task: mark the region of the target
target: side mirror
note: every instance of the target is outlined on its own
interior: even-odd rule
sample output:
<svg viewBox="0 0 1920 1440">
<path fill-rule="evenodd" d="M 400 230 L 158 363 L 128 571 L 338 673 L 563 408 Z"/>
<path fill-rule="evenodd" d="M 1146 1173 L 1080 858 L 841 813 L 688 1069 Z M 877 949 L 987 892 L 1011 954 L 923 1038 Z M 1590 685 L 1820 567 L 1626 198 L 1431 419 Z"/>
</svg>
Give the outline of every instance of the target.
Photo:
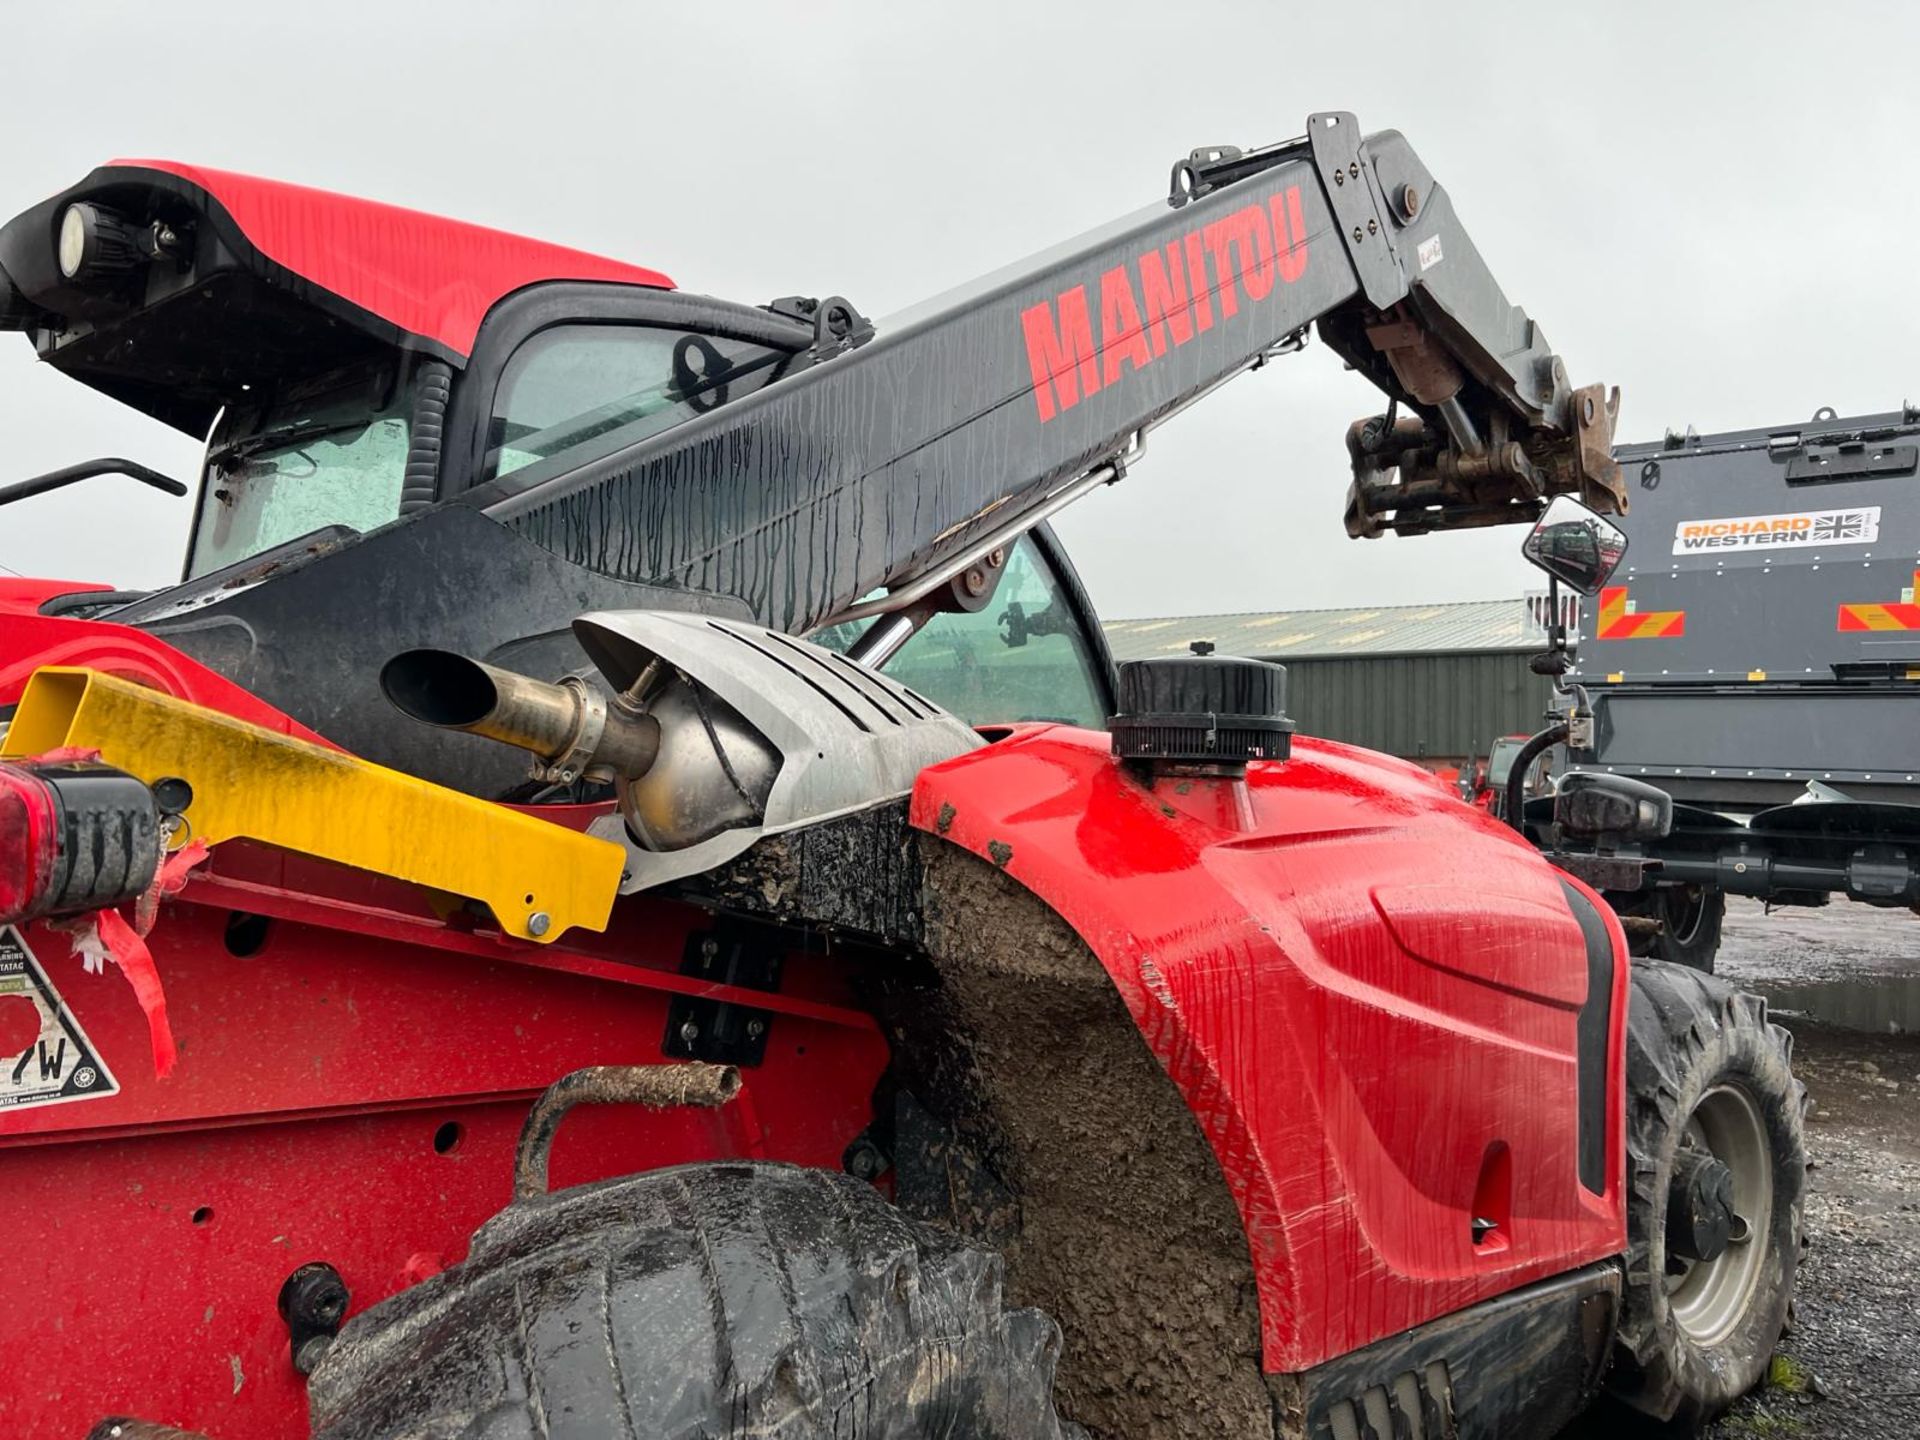
<svg viewBox="0 0 1920 1440">
<path fill-rule="evenodd" d="M 1664 838 L 1671 830 L 1674 804 L 1670 795 L 1652 785 L 1623 776 L 1586 772 L 1565 774 L 1553 799 L 1553 824 L 1563 833 L 1610 846 L 1621 842 Z"/>
<path fill-rule="evenodd" d="M 1584 596 L 1594 595 L 1607 583 L 1626 554 L 1627 538 L 1619 528 L 1567 494 L 1552 499 L 1521 547 L 1527 561 Z"/>
</svg>

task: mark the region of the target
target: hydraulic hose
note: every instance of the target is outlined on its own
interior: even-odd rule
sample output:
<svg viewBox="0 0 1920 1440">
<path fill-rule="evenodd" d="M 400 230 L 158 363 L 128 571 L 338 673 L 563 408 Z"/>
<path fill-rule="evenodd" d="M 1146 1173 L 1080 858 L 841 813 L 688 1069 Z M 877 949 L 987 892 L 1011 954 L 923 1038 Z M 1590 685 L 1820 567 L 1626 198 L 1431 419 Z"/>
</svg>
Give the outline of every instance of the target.
<svg viewBox="0 0 1920 1440">
<path fill-rule="evenodd" d="M 1567 725 L 1562 721 L 1531 737 L 1516 756 L 1506 778 L 1502 797 L 1503 817 L 1512 828 L 1524 834 L 1524 782 L 1527 771 L 1539 756 L 1554 745 L 1566 740 L 1569 733 Z"/>
</svg>

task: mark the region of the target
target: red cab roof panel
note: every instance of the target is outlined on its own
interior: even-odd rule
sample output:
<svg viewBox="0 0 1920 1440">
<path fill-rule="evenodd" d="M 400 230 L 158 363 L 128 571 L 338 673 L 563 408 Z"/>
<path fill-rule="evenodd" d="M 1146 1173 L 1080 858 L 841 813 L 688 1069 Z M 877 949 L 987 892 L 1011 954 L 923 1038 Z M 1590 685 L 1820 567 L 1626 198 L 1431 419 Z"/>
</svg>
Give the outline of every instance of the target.
<svg viewBox="0 0 1920 1440">
<path fill-rule="evenodd" d="M 657 271 L 480 226 L 322 190 L 166 160 L 115 159 L 111 167 L 159 171 L 199 188 L 219 204 L 260 254 L 315 285 L 409 333 L 428 339 L 463 357 L 470 354 L 481 320 L 502 297 L 529 284 L 558 280 L 601 281 L 671 290 L 674 282 Z"/>
</svg>

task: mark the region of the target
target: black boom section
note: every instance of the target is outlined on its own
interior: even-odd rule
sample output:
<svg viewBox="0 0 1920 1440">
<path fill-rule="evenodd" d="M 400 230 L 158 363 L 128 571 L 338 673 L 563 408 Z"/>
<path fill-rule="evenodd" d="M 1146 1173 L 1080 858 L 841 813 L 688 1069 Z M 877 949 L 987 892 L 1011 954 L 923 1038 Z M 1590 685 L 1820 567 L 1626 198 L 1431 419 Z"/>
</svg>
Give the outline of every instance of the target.
<svg viewBox="0 0 1920 1440">
<path fill-rule="evenodd" d="M 909 576 L 1118 450 L 1131 433 L 1351 296 L 1356 287 L 1310 164 L 1300 158 L 1174 211 L 1163 203 L 884 323 L 868 345 L 608 459 L 521 494 L 501 494 L 513 477 L 477 495 L 490 512 L 569 560 L 621 578 L 736 594 L 772 627 L 803 632 L 878 586 Z"/>
<path fill-rule="evenodd" d="M 872 341 L 719 410 L 557 478 L 505 477 L 466 496 L 537 543 L 581 566 L 625 580 L 736 595 L 768 626 L 805 632 L 881 585 L 898 585 L 1020 516 L 1099 463 L 1120 455 L 1130 436 L 1320 319 L 1331 342 L 1412 413 L 1377 436 L 1375 474 L 1391 472 L 1398 451 L 1477 446 L 1481 453 L 1427 479 L 1425 495 L 1490 521 L 1494 501 L 1528 498 L 1498 466 L 1518 463 L 1521 439 L 1553 473 L 1530 469 L 1533 488 L 1575 488 L 1562 420 L 1571 407 L 1563 371 L 1526 315 L 1506 302 L 1438 190 L 1400 136 L 1383 134 L 1370 155 L 1351 116 L 1313 116 L 1311 138 L 1263 152 L 1200 152 L 1184 168 L 1187 192 L 882 323 Z M 1395 526 L 1372 493 L 1368 533 Z"/>
</svg>

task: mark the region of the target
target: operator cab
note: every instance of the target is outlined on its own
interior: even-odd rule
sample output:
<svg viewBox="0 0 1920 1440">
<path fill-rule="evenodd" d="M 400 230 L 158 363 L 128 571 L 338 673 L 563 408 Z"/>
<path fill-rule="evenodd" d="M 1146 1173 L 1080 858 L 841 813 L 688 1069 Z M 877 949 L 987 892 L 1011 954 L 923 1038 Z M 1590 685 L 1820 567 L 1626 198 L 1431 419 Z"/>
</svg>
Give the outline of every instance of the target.
<svg viewBox="0 0 1920 1440">
<path fill-rule="evenodd" d="M 182 579 L 220 576 L 272 552 L 329 549 L 490 480 L 529 485 L 757 388 L 793 367 L 815 328 L 799 315 L 681 295 L 655 270 L 392 206 L 168 161 L 117 161 L 0 227 L 0 327 L 25 331 L 47 364 L 207 444 Z"/>
</svg>

